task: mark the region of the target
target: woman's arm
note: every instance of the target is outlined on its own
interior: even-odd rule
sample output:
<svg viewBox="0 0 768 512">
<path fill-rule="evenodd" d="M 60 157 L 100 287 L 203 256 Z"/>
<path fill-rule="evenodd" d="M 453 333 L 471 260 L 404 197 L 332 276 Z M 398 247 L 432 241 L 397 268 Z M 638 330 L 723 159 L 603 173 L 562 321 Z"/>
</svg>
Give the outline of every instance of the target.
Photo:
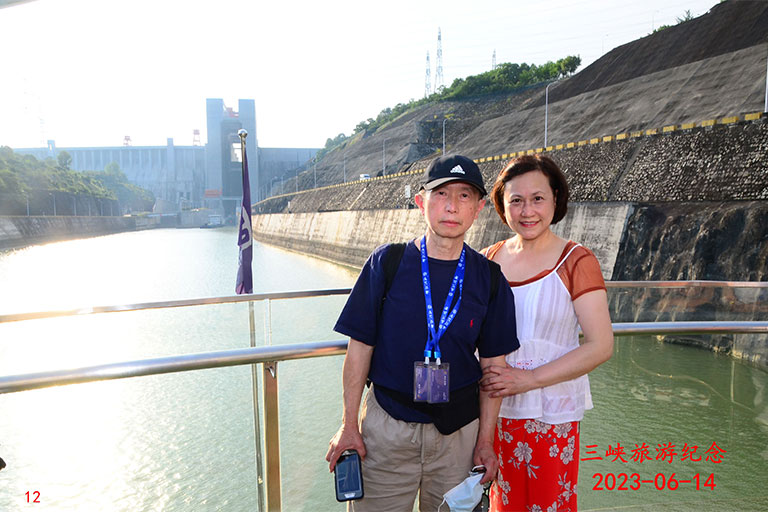
<svg viewBox="0 0 768 512">
<path fill-rule="evenodd" d="M 613 333 L 607 303 L 607 295 L 605 290 L 594 290 L 579 297 L 573 301 L 574 309 L 584 336 L 580 346 L 557 359 L 532 370 L 526 370 L 509 367 L 491 366 L 485 369 L 481 385 L 483 390 L 490 392 L 490 397 L 500 397 L 523 393 L 535 389 L 574 379 L 589 372 L 610 358 L 613 352 Z"/>
</svg>

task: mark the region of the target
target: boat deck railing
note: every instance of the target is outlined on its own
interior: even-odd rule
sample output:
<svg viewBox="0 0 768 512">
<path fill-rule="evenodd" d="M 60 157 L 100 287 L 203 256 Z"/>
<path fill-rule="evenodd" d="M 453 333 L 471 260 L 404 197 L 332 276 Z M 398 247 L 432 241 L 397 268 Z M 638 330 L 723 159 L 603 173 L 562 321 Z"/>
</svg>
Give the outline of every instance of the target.
<svg viewBox="0 0 768 512">
<path fill-rule="evenodd" d="M 251 312 L 251 348 L 246 348 L 177 355 L 18 375 L 0 376 L 0 394 L 14 393 L 49 387 L 243 365 L 252 365 L 257 467 L 260 509 L 272 512 L 281 510 L 280 454 L 278 392 L 278 362 L 293 360 L 345 354 L 348 340 L 341 340 L 272 345 L 271 310 L 270 301 L 319 297 L 349 294 L 350 288 L 242 295 L 121 305 L 85 307 L 66 310 L 31 312 L 0 315 L 0 323 L 35 320 L 58 317 L 247 302 Z M 701 321 L 617 322 L 612 325 L 616 337 L 642 335 L 700 335 L 745 333 L 768 334 L 768 321 L 742 320 L 734 321 L 711 320 Z M 761 294 L 768 290 L 768 282 L 692 281 L 615 281 L 606 283 L 609 289 L 634 288 L 657 289 L 681 288 L 685 289 L 708 288 L 734 289 L 741 288 L 761 289 Z M 265 334 L 268 346 L 255 346 L 255 333 L 252 304 L 257 301 L 265 301 Z M 265 458 L 261 452 L 261 422 L 258 417 L 260 393 L 263 401 Z M 258 393 L 258 368 L 260 364 L 264 390 Z"/>
</svg>

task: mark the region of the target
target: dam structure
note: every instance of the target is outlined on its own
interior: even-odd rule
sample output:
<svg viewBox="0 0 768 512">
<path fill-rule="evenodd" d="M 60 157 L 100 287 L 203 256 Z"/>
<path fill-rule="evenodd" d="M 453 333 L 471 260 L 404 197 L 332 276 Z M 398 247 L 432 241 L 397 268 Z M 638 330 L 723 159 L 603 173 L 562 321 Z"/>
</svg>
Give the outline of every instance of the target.
<svg viewBox="0 0 768 512">
<path fill-rule="evenodd" d="M 57 147 L 54 140 L 49 140 L 46 148 L 14 148 L 15 153 L 32 155 L 41 160 L 48 158 L 56 159 L 61 152 L 66 151 L 72 158 L 71 169 L 78 171 L 101 171 L 110 163 L 117 163 L 130 182 L 152 192 L 157 200 L 155 211 L 161 213 L 172 213 L 197 208 L 219 209 L 226 215 L 233 216 L 242 194 L 240 143 L 238 130 L 245 129 L 249 135 L 246 140 L 246 147 L 249 157 L 249 174 L 254 200 L 267 197 L 276 179 L 284 179 L 304 169 L 317 152 L 318 148 L 263 148 L 258 146 L 255 105 L 254 99 L 239 99 L 237 111 L 218 98 L 207 98 L 206 103 L 207 144 L 203 145 L 196 138 L 190 146 L 178 145 L 169 137 L 165 146 L 132 146 L 127 135 L 123 146 L 97 147 Z"/>
</svg>

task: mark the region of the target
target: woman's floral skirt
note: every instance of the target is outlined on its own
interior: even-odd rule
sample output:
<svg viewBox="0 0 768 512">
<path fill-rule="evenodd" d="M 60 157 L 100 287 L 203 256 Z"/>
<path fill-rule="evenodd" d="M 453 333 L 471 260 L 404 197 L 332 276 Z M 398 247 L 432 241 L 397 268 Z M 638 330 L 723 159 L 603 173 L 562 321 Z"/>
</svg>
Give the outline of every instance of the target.
<svg viewBox="0 0 768 512">
<path fill-rule="evenodd" d="M 579 447 L 579 421 L 553 425 L 530 419 L 514 419 L 498 418 L 494 447 L 499 457 L 499 472 L 491 492 L 491 511 L 508 512 L 577 512 L 576 486 L 578 477 Z"/>
</svg>

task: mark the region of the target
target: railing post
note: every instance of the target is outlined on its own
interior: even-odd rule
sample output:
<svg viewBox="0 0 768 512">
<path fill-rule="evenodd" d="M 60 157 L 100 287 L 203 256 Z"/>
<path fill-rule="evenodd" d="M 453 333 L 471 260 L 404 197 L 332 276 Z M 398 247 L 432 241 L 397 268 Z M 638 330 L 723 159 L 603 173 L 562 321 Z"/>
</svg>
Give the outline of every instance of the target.
<svg viewBox="0 0 768 512">
<path fill-rule="evenodd" d="M 279 422 L 278 397 L 277 362 L 264 362 L 263 367 L 265 432 L 265 440 L 267 467 L 266 473 L 267 489 L 267 512 L 281 512 L 281 490 L 280 457 Z"/>
<path fill-rule="evenodd" d="M 264 471 L 263 467 L 261 436 L 261 424 L 259 410 L 258 387 L 258 364 L 252 364 L 252 391 L 254 418 L 255 452 L 256 460 L 257 480 L 259 512 L 265 512 L 265 507 Z M 256 345 L 255 334 L 255 328 L 254 307 L 253 302 L 248 301 L 249 313 L 250 339 L 250 346 L 254 349 Z"/>
</svg>

